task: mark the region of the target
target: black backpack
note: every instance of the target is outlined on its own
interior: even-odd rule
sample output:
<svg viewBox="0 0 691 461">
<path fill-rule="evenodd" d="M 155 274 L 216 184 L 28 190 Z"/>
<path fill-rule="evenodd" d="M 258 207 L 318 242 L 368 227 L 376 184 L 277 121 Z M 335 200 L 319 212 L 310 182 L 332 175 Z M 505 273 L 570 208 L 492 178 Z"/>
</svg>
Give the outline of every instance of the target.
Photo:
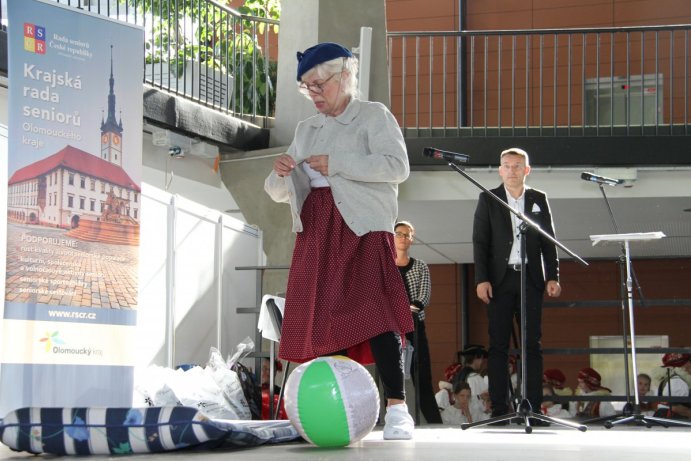
<svg viewBox="0 0 691 461">
<path fill-rule="evenodd" d="M 258 384 L 254 374 L 245 366 L 239 362 L 235 362 L 230 369 L 236 372 L 240 381 L 243 393 L 248 404 L 251 414 L 253 420 L 262 420 L 262 401 L 261 388 Z"/>
</svg>

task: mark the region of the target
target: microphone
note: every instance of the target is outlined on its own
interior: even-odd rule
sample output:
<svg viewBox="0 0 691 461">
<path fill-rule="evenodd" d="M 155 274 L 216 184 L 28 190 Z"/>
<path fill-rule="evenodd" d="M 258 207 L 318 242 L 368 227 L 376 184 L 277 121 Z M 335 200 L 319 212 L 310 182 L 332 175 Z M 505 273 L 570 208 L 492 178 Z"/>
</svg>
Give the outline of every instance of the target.
<svg viewBox="0 0 691 461">
<path fill-rule="evenodd" d="M 450 162 L 459 163 L 467 163 L 470 157 L 469 155 L 457 153 L 441 150 L 431 147 L 425 147 L 423 150 L 423 155 L 429 157 L 436 159 L 443 159 Z"/>
<path fill-rule="evenodd" d="M 613 179 L 587 172 L 583 172 L 581 175 L 581 179 L 594 182 L 599 184 L 603 184 L 611 186 L 615 186 L 623 183 L 624 181 L 621 179 Z"/>
</svg>

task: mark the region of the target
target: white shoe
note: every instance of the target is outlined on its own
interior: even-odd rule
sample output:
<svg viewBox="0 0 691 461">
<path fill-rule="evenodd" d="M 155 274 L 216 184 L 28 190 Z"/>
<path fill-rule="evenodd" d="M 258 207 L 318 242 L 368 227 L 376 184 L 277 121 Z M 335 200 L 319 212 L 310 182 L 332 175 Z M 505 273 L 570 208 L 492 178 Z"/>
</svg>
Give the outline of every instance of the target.
<svg viewBox="0 0 691 461">
<path fill-rule="evenodd" d="M 414 422 L 412 416 L 409 414 L 407 406 L 404 402 L 403 404 L 390 405 L 387 409 L 385 416 L 385 425 L 383 431 L 383 438 L 386 440 L 409 440 L 413 438 Z"/>
</svg>

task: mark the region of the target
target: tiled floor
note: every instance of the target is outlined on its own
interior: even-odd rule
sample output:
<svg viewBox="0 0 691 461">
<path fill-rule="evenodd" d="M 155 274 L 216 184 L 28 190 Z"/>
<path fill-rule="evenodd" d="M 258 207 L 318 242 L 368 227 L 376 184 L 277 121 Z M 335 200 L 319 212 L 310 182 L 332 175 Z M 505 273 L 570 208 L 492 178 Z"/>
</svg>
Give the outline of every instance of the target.
<svg viewBox="0 0 691 461">
<path fill-rule="evenodd" d="M 691 459 L 691 428 L 648 428 L 622 425 L 607 430 L 600 426 L 589 426 L 586 432 L 560 427 L 536 428 L 528 435 L 521 426 L 512 425 L 507 427 L 493 428 L 478 426 L 466 430 L 440 426 L 426 426 L 416 429 L 414 441 L 382 441 L 381 428 L 377 428 L 360 442 L 345 448 L 331 449 L 318 448 L 302 442 L 259 447 L 233 451 L 223 450 L 200 452 L 187 451 L 137 456 L 152 461 L 163 461 L 185 456 L 185 461 L 226 461 L 239 460 L 246 461 L 273 460 L 277 461 L 332 460 L 388 460 L 403 461 L 412 460 L 523 461 L 595 461 L 599 460 L 618 461 L 646 461 L 657 460 L 674 461 Z M 4 445 L 0 447 L 0 460 L 27 460 L 34 455 L 13 452 Z M 112 457 L 98 456 L 103 459 Z"/>
</svg>

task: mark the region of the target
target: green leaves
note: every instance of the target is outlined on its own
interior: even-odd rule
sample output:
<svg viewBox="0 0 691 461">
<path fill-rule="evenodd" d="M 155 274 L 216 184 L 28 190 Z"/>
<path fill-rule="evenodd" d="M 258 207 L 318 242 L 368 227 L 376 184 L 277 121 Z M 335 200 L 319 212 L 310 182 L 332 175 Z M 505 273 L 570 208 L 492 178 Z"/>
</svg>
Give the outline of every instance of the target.
<svg viewBox="0 0 691 461">
<path fill-rule="evenodd" d="M 269 43 L 271 38 L 275 40 L 280 26 L 272 23 L 280 18 L 280 0 L 246 0 L 238 10 L 220 7 L 205 0 L 129 0 L 131 4 L 137 6 L 139 14 L 143 17 L 146 31 L 145 55 L 146 63 L 168 63 L 171 70 L 179 79 L 188 61 L 233 77 L 234 93 L 227 109 L 242 115 L 272 116 L 275 105 L 276 63 L 269 59 L 267 50 L 262 49 L 262 44 Z M 230 6 L 230 0 L 217 2 Z"/>
</svg>

